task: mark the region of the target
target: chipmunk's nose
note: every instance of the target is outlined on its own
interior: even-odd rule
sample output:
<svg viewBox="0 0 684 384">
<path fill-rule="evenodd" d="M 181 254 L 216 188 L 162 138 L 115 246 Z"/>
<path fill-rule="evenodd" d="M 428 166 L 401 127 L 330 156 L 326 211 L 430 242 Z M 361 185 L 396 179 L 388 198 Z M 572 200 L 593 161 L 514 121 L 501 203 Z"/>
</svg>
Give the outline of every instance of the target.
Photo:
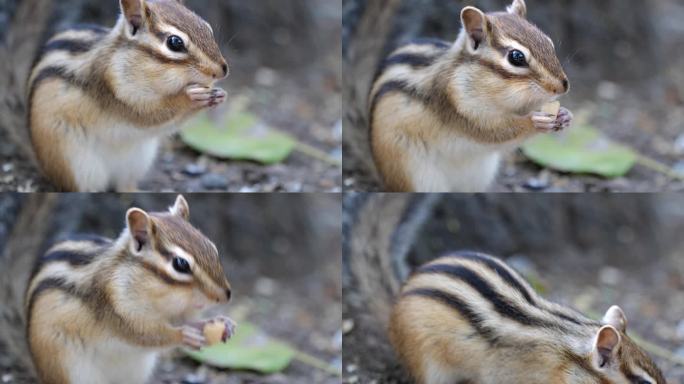
<svg viewBox="0 0 684 384">
<path fill-rule="evenodd" d="M 565 93 L 566 92 L 569 90 L 569 83 L 567 78 L 564 78 L 562 81 L 562 85 Z"/>
<path fill-rule="evenodd" d="M 231 298 L 232 294 L 231 290 L 229 287 L 228 290 L 227 288 L 225 292 L 226 294 L 226 302 L 229 302 Z"/>
<path fill-rule="evenodd" d="M 221 65 L 221 66 L 220 70 L 216 70 L 211 76 L 215 79 L 222 79 L 226 78 L 229 72 L 229 68 L 226 62 L 224 61 Z"/>
</svg>

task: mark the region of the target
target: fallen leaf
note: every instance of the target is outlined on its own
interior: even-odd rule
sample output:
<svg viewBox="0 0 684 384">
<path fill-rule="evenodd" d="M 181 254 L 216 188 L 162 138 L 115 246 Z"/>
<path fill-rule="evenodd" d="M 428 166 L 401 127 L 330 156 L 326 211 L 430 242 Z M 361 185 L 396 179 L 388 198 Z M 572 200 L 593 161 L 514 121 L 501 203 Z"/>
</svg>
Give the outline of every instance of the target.
<svg viewBox="0 0 684 384">
<path fill-rule="evenodd" d="M 185 353 L 196 361 L 219 368 L 227 368 L 237 370 L 250 370 L 268 374 L 282 371 L 288 366 L 296 355 L 296 351 L 286 344 L 272 339 L 256 326 L 242 321 L 233 336 L 227 343 L 221 343 L 208 347 L 203 348 L 199 351 L 184 349 Z"/>
<path fill-rule="evenodd" d="M 247 111 L 233 111 L 227 115 L 224 121 L 217 123 L 211 122 L 206 115 L 202 115 L 188 123 L 187 128 L 181 132 L 181 139 L 190 147 L 200 152 L 224 159 L 251 160 L 266 164 L 274 164 L 284 161 L 291 153 L 295 149 L 296 141 L 288 135 L 275 131 L 269 127 L 253 114 Z"/>
<path fill-rule="evenodd" d="M 549 134 L 539 135 L 531 139 L 522 146 L 523 152 L 527 158 L 542 166 L 560 171 L 574 173 L 588 173 L 610 178 L 621 177 L 631 170 L 638 160 L 638 156 L 631 148 L 612 142 L 593 127 L 588 125 L 578 125 L 561 134 L 555 135 Z"/>
</svg>

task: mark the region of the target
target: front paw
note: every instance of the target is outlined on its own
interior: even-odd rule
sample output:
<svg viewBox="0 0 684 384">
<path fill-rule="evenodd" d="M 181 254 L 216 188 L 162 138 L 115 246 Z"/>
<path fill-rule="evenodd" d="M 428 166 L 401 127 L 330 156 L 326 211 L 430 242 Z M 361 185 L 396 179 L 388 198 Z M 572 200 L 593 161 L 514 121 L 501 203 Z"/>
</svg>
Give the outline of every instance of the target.
<svg viewBox="0 0 684 384">
<path fill-rule="evenodd" d="M 541 132 L 557 132 L 569 127 L 572 121 L 573 115 L 568 109 L 561 107 L 557 116 L 543 112 L 532 112 L 531 119 L 535 129 Z"/>
<path fill-rule="evenodd" d="M 234 335 L 237 327 L 237 323 L 231 319 L 225 316 L 218 316 L 213 319 L 213 321 L 221 322 L 225 325 L 225 329 L 221 339 L 222 342 L 225 342 Z"/>
<path fill-rule="evenodd" d="M 196 350 L 198 350 L 207 345 L 207 343 L 204 335 L 202 329 L 191 325 L 185 325 L 181 327 L 182 339 L 182 344 L 187 347 Z"/>
<path fill-rule="evenodd" d="M 218 316 L 208 319 L 190 323 L 189 327 L 196 329 L 203 335 L 203 346 L 212 345 L 219 342 L 225 342 L 234 335 L 237 325 L 233 320 L 225 316 Z M 222 330 L 218 330 L 221 333 L 215 333 L 218 329 L 214 328 L 219 324 L 222 325 Z"/>
<path fill-rule="evenodd" d="M 226 100 L 227 94 L 223 89 L 217 88 L 213 88 L 197 85 L 191 85 L 186 88 L 186 93 L 192 102 L 194 107 L 200 109 L 210 107 L 214 107 L 222 103 Z"/>
<path fill-rule="evenodd" d="M 559 131 L 567 128 L 571 125 L 573 118 L 572 112 L 565 108 L 561 107 L 555 121 L 555 131 Z"/>
</svg>

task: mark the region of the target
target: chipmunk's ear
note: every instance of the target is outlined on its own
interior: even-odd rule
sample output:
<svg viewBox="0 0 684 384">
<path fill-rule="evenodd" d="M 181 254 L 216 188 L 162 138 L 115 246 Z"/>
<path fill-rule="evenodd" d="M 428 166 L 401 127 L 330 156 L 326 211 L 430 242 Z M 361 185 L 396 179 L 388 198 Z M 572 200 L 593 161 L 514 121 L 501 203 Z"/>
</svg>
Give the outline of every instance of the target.
<svg viewBox="0 0 684 384">
<path fill-rule="evenodd" d="M 605 325 L 600 328 L 594 340 L 594 345 L 592 349 L 593 361 L 598 369 L 602 369 L 612 364 L 616 359 L 619 348 L 621 337 L 617 329 L 610 325 Z"/>
<path fill-rule="evenodd" d="M 515 14 L 523 18 L 527 17 L 526 16 L 527 10 L 526 5 L 524 0 L 514 0 L 512 4 L 509 6 L 507 8 L 508 13 Z"/>
<path fill-rule="evenodd" d="M 185 199 L 182 195 L 178 195 L 175 202 L 174 206 L 169 208 L 170 213 L 174 215 L 178 216 L 186 220 L 189 220 L 190 213 L 189 212 L 189 205 Z"/>
<path fill-rule="evenodd" d="M 462 25 L 469 39 L 470 45 L 473 50 L 477 50 L 482 43 L 486 41 L 489 30 L 488 22 L 485 14 L 477 8 L 470 6 L 466 6 L 461 13 L 461 19 Z"/>
<path fill-rule="evenodd" d="M 610 325 L 620 331 L 624 333 L 626 332 L 627 322 L 626 316 L 620 307 L 614 305 L 609 308 L 605 314 L 602 320 L 602 324 Z"/>
<path fill-rule="evenodd" d="M 144 24 L 147 16 L 148 10 L 145 0 L 120 0 L 120 6 L 123 14 L 127 21 L 128 28 L 132 36 L 136 35 L 137 33 Z"/>
<path fill-rule="evenodd" d="M 153 224 L 150 218 L 146 212 L 138 208 L 132 208 L 127 211 L 126 217 L 128 230 L 131 235 L 131 251 L 135 254 L 140 253 L 144 248 L 150 244 L 151 238 L 152 226 Z"/>
</svg>

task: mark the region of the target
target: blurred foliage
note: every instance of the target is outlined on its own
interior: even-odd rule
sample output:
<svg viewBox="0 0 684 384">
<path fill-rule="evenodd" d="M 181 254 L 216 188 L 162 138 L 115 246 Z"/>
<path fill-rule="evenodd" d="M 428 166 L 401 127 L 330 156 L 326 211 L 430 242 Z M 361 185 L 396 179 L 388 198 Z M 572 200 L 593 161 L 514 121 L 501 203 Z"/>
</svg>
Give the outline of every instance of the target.
<svg viewBox="0 0 684 384">
<path fill-rule="evenodd" d="M 282 371 L 288 366 L 296 354 L 295 350 L 286 344 L 269 338 L 265 333 L 254 325 L 242 321 L 239 325 L 233 337 L 226 343 L 219 343 L 209 347 L 203 348 L 199 351 L 184 349 L 185 353 L 196 361 L 220 368 L 225 368 L 241 370 L 252 370 L 262 373 L 269 374 Z"/>
<path fill-rule="evenodd" d="M 564 172 L 581 173 L 590 173 L 610 178 L 621 177 L 628 173 L 636 163 L 638 156 L 632 149 L 615 143 L 600 133 L 595 127 L 588 125 L 578 125 L 560 134 L 553 135 L 549 134 L 536 136 L 525 143 L 522 148 L 525 155 L 534 162 L 542 166 Z"/>
<path fill-rule="evenodd" d="M 186 129 L 181 132 L 181 139 L 192 148 L 196 150 L 219 158 L 241 160 L 251 160 L 266 164 L 274 164 L 284 161 L 290 154 L 296 146 L 296 142 L 291 136 L 275 131 L 255 115 L 247 111 L 233 111 L 232 111 L 217 122 L 210 121 L 205 114 L 201 115 L 188 123 Z"/>
</svg>

